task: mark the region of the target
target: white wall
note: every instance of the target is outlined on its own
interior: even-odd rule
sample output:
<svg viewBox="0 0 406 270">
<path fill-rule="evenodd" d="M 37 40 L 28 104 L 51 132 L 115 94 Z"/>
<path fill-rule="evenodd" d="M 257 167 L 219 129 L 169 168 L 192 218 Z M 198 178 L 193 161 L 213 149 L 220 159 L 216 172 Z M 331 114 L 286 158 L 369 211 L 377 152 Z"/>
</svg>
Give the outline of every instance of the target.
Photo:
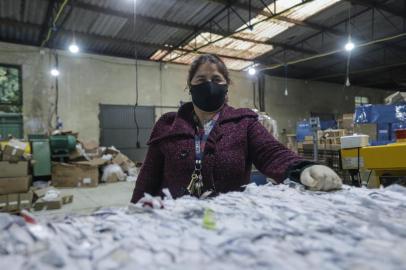
<svg viewBox="0 0 406 270">
<path fill-rule="evenodd" d="M 136 101 L 136 81 L 134 60 L 84 54 L 73 56 L 65 52 L 59 52 L 59 67 L 61 74 L 59 78 L 59 114 L 64 124 L 64 128 L 79 131 L 81 139 L 98 139 L 99 135 L 99 104 L 125 104 L 134 105 Z M 49 119 L 54 107 L 55 96 L 54 79 L 48 74 L 51 67 L 49 53 L 47 49 L 41 53 L 39 48 L 0 43 L 0 63 L 21 65 L 23 70 L 23 106 L 25 134 L 43 132 L 48 129 L 50 124 L 54 125 L 55 120 L 50 121 Z M 171 64 L 163 65 L 155 62 L 139 61 L 139 105 L 178 106 L 180 100 L 189 101 L 191 96 L 185 91 L 188 66 Z M 252 84 L 246 77 L 245 73 L 231 72 L 232 85 L 229 94 L 229 102 L 232 106 L 241 107 L 253 107 L 252 100 Z M 160 109 L 156 112 L 160 114 L 173 109 Z"/>
<path fill-rule="evenodd" d="M 82 139 L 86 140 L 90 139 L 99 140 L 99 104 L 125 104 L 134 105 L 136 101 L 136 84 L 134 60 L 85 54 L 73 56 L 65 52 L 59 52 L 59 63 L 61 74 L 59 78 L 59 114 L 64 124 L 64 128 L 78 131 Z M 388 93 L 374 89 L 352 87 L 344 89 L 341 85 L 293 80 L 288 81 L 289 96 L 284 96 L 285 83 L 284 79 L 267 76 L 265 97 L 266 109 L 278 122 L 279 130 L 286 129 L 293 131 L 297 121 L 309 116 L 310 112 L 331 112 L 336 114 L 352 112 L 354 108 L 354 96 L 360 94 L 368 96 L 373 103 L 381 103 Z M 16 45 L 8 43 L 0 43 L 0 63 L 21 65 L 23 72 L 23 106 L 25 134 L 43 132 L 47 130 L 50 125 L 55 125 L 55 119 L 51 119 L 55 98 L 54 79 L 48 74 L 51 67 L 49 51 L 40 52 L 40 48 Z M 188 66 L 170 64 L 166 66 L 155 62 L 139 61 L 139 105 L 178 106 L 180 100 L 186 101 L 190 100 L 189 94 L 185 90 Z M 232 106 L 253 108 L 253 80 L 244 72 L 231 72 L 232 83 L 229 93 L 229 102 Z M 160 109 L 156 112 L 160 114 L 172 109 Z"/>
</svg>

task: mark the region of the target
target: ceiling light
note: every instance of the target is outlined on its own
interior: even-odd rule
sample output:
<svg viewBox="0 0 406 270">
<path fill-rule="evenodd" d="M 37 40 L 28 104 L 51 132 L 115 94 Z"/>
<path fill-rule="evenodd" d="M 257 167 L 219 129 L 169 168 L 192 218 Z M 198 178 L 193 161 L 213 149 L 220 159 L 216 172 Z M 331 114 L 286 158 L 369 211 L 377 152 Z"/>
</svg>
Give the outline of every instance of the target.
<svg viewBox="0 0 406 270">
<path fill-rule="evenodd" d="M 351 42 L 351 41 L 347 41 L 349 42 L 345 45 L 345 50 L 348 51 L 352 51 L 353 50 L 355 46 L 354 43 Z"/>
<path fill-rule="evenodd" d="M 59 76 L 60 74 L 59 70 L 55 68 L 53 68 L 52 70 L 51 68 L 50 74 L 55 77 Z"/>
<path fill-rule="evenodd" d="M 78 46 L 74 43 L 72 43 L 69 47 L 69 51 L 74 54 L 78 53 L 80 50 Z"/>
<path fill-rule="evenodd" d="M 346 87 L 350 87 L 351 85 L 349 77 L 347 77 L 346 80 L 346 85 L 345 83 Z"/>
<path fill-rule="evenodd" d="M 251 66 L 248 70 L 249 75 L 253 76 L 254 75 L 256 74 L 256 69 L 252 67 Z"/>
<path fill-rule="evenodd" d="M 288 96 L 288 89 L 286 87 L 284 94 L 286 96 Z"/>
</svg>

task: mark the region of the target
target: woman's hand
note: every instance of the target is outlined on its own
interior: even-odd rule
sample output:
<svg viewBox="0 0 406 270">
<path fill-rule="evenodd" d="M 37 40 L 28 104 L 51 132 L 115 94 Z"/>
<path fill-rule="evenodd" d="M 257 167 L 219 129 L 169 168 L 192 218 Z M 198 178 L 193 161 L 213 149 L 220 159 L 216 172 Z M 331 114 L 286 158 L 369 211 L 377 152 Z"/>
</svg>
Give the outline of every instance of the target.
<svg viewBox="0 0 406 270">
<path fill-rule="evenodd" d="M 308 187 L 312 190 L 323 191 L 327 191 L 331 190 L 340 189 L 342 185 L 342 180 L 333 170 L 326 166 L 322 165 L 313 165 L 303 170 L 300 176 L 300 180 L 302 184 Z"/>
</svg>

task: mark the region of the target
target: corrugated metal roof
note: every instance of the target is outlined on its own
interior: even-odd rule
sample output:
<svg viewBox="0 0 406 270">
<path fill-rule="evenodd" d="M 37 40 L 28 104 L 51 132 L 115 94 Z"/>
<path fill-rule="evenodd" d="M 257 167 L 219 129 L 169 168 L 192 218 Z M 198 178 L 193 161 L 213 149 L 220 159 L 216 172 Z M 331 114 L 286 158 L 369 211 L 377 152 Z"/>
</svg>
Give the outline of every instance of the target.
<svg viewBox="0 0 406 270">
<path fill-rule="evenodd" d="M 95 21 L 93 23 L 89 30 L 89 33 L 92 33 L 107 36 L 116 36 L 123 26 L 127 23 L 127 19 L 109 15 L 99 15 Z"/>
<path fill-rule="evenodd" d="M 4 0 L 0 1 L 0 16 L 3 18 L 16 19 L 16 20 L 20 19 L 19 13 L 20 7 L 20 0 Z"/>
<path fill-rule="evenodd" d="M 273 20 L 271 21 L 266 21 L 255 25 L 252 31 L 247 29 L 235 34 L 235 36 L 239 36 L 241 37 L 248 38 L 261 41 L 266 41 L 272 38 L 285 31 L 294 25 L 294 24 L 282 21 Z M 252 24 L 257 23 L 266 19 L 265 16 L 260 15 L 252 20 Z M 243 26 L 239 30 L 243 29 L 247 26 Z"/>
<path fill-rule="evenodd" d="M 141 21 L 136 22 L 136 27 L 135 32 L 132 24 L 128 24 L 123 27 L 116 37 L 126 39 L 134 39 L 141 42 L 149 42 L 154 44 L 158 44 L 169 43 L 175 44 L 179 43 L 184 36 L 191 32 L 187 30 L 172 27 L 161 25 L 154 25 L 149 23 L 145 23 Z"/>
<path fill-rule="evenodd" d="M 142 15 L 151 15 L 156 18 L 163 19 L 170 19 L 170 21 L 181 23 L 195 24 L 199 24 L 202 20 L 207 19 L 207 15 L 216 11 L 223 6 L 221 4 L 204 1 L 176 0 L 136 0 L 136 13 Z M 132 14 L 134 9 L 133 0 L 119 0 L 121 1 L 113 0 L 82 0 L 82 2 L 93 4 L 99 6 Z"/>
<path fill-rule="evenodd" d="M 290 11 L 284 15 L 290 18 L 303 21 L 317 13 L 322 11 L 327 8 L 341 1 L 342 0 L 316 0 L 312 1 L 307 4 L 299 7 L 297 7 Z M 302 1 L 294 0 L 291 2 L 300 2 Z M 276 2 L 280 2 L 282 1 L 278 1 Z"/>
<path fill-rule="evenodd" d="M 193 35 L 195 26 L 201 26 L 226 6 L 211 0 L 136 0 L 138 14 L 160 20 L 157 24 L 150 20 L 137 20 L 135 32 L 132 23 L 133 6 L 134 0 L 74 0 L 66 7 L 55 29 L 59 30 L 56 38 L 52 37 L 48 46 L 65 49 L 72 39 L 73 32 L 80 33 L 76 42 L 80 44 L 82 51 L 133 58 L 134 46 L 135 41 L 145 44 L 138 46 L 139 58 L 146 59 L 153 55 L 152 59 L 160 59 L 166 52 L 155 50 L 167 44 L 175 47 L 179 44 L 190 47 L 195 42 L 202 46 L 199 53 L 212 52 L 233 58 L 224 59 L 231 69 L 242 69 L 253 64 L 253 58 L 265 63 L 278 63 L 304 57 L 302 49 L 322 52 L 337 48 L 346 42 L 346 21 L 348 17 L 349 1 L 329 0 L 316 0 L 285 13 L 283 15 L 312 25 L 296 26 L 291 23 L 273 19 L 269 19 L 255 26 L 253 31 L 246 30 L 220 40 L 208 45 L 206 36 L 198 35 L 202 32 L 213 32 L 219 34 L 223 31 L 232 32 L 246 25 L 249 15 L 247 8 L 233 5 L 238 15 L 231 11 L 229 19 L 226 11 L 216 17 L 214 23 L 196 32 L 197 38 Z M 38 45 L 41 26 L 47 21 L 45 17 L 50 0 L 25 0 L 25 7 L 22 11 L 22 0 L 0 0 L 0 19 L 4 19 L 0 26 L 0 41 Z M 403 21 L 397 11 L 403 10 L 403 0 L 380 0 L 379 4 L 394 11 L 390 12 L 375 8 L 374 35 L 375 39 L 402 31 Z M 353 3 L 351 10 L 353 14 L 363 13 L 352 20 L 354 43 L 371 40 L 372 12 L 368 7 Z M 268 11 L 265 7 L 279 11 L 302 1 L 300 0 L 277 0 L 274 8 L 274 0 L 237 1 L 247 6 L 250 2 L 257 9 Z M 308 74 L 316 66 L 335 65 L 342 55 L 338 55 L 297 65 L 299 74 Z M 395 54 L 402 56 L 404 43 L 394 41 L 381 46 L 369 46 L 376 50 L 373 61 L 378 61 L 382 57 L 382 47 L 389 47 L 386 55 L 394 53 L 388 59 L 396 59 Z M 190 63 L 197 53 L 186 54 L 175 51 L 164 59 L 176 62 Z M 339 30 L 342 34 L 319 30 L 325 28 L 330 28 L 337 23 L 333 30 Z M 189 26 L 181 27 L 164 25 L 166 21 Z M 266 17 L 253 15 L 252 22 L 258 21 Z M 369 56 L 365 61 L 360 61 L 353 65 L 371 62 Z M 275 44 L 282 43 L 274 47 L 264 44 L 264 41 Z M 258 44 L 252 41 L 242 41 L 241 38 L 248 40 L 256 40 Z M 290 69 L 289 74 L 295 74 L 295 69 Z M 103 7 L 105 11 L 100 11 L 97 7 Z M 66 14 L 70 14 L 69 19 L 65 20 Z M 70 6 L 76 6 L 71 13 Z M 237 60 L 242 57 L 248 61 Z M 344 67 L 340 64 L 336 69 Z M 357 56 L 357 50 L 352 55 Z M 361 51 L 367 51 L 366 47 Z"/>
<path fill-rule="evenodd" d="M 259 15 L 251 20 L 250 24 L 255 26 L 254 27 L 253 31 L 247 29 L 238 34 L 244 37 L 265 41 L 270 39 L 280 34 L 295 25 L 292 23 L 276 20 L 268 20 L 264 15 Z M 342 0 L 315 0 L 306 4 L 295 8 L 283 14 L 286 17 L 297 20 L 303 21 L 315 14 L 336 3 Z M 268 8 L 273 11 L 276 10 L 276 13 L 279 13 L 300 3 L 301 3 L 301 0 L 279 0 L 269 5 Z M 243 29 L 247 26 L 243 26 L 236 31 Z M 268 9 L 264 9 L 265 12 Z"/>
<path fill-rule="evenodd" d="M 29 44 L 36 43 L 39 37 L 39 29 L 26 28 L 22 28 L 13 26 L 7 26 L 0 24 L 0 28 L 1 40 L 18 42 L 19 41 L 24 44 Z"/>
<path fill-rule="evenodd" d="M 211 53 L 217 53 L 226 56 L 237 57 L 252 60 L 274 49 L 271 45 L 259 44 L 252 42 L 237 40 L 230 37 L 225 38 L 221 36 L 210 33 L 203 33 L 190 41 L 186 47 L 192 49 L 197 47 L 200 52 Z M 233 36 L 260 41 L 267 41 L 294 26 L 293 23 L 271 19 L 271 20 L 260 14 L 250 20 L 250 25 L 254 25 L 253 30 L 247 29 L 247 25 L 243 25 L 238 29 L 239 33 L 234 34 Z M 315 0 L 304 5 L 294 8 L 288 12 L 282 14 L 289 18 L 302 21 L 322 10 L 340 1 L 341 0 Z M 270 10 L 279 13 L 302 2 L 301 0 L 278 0 L 263 9 L 265 11 Z M 240 60 L 228 59 L 229 68 L 241 67 Z M 190 62 L 190 58 L 183 56 L 175 60 L 183 59 Z M 162 60 L 166 61 L 173 58 L 169 55 Z M 152 57 L 157 60 L 157 55 L 162 54 L 159 52 Z"/>
<path fill-rule="evenodd" d="M 67 21 L 66 22 L 64 28 L 75 31 L 82 32 L 88 32 L 92 25 L 98 18 L 99 14 L 95 12 L 82 9 L 74 8 L 74 10 Z M 105 15 L 100 15 L 103 16 Z"/>
</svg>

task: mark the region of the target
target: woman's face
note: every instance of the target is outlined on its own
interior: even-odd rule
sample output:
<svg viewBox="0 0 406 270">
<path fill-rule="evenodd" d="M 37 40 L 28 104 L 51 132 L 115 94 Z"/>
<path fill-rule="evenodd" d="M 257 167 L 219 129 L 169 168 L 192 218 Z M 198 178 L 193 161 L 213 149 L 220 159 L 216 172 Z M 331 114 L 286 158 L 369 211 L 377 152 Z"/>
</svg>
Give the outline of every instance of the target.
<svg viewBox="0 0 406 270">
<path fill-rule="evenodd" d="M 195 74 L 191 81 L 191 85 L 198 85 L 205 82 L 210 81 L 219 84 L 227 84 L 227 82 L 223 75 L 219 72 L 217 65 L 212 63 L 206 62 L 208 63 L 201 64 Z"/>
</svg>

